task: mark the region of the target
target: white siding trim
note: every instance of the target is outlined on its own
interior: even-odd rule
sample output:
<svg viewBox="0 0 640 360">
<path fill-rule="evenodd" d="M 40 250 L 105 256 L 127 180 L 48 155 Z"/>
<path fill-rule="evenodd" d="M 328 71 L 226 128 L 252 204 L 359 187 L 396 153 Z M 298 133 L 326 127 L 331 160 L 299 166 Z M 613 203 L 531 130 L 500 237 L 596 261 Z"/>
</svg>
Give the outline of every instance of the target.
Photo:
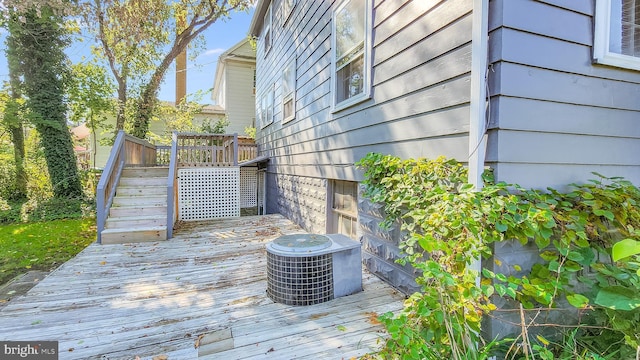
<svg viewBox="0 0 640 360">
<path fill-rule="evenodd" d="M 610 51 L 611 23 L 612 17 L 611 8 L 612 0 L 596 0 L 596 6 L 594 18 L 595 22 L 594 38 L 593 55 L 595 63 L 631 69 L 636 70 L 640 70 L 640 58 L 621 54 Z"/>
</svg>

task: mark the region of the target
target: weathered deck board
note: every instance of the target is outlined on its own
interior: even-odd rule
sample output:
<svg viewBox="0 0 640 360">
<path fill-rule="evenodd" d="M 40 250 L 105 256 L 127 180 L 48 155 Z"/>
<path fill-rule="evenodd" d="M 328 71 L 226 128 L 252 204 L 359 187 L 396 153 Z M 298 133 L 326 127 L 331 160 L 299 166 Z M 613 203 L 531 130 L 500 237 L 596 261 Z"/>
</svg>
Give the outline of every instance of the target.
<svg viewBox="0 0 640 360">
<path fill-rule="evenodd" d="M 375 320 L 377 314 L 401 309 L 403 296 L 368 272 L 363 273 L 363 292 L 314 306 L 294 307 L 272 302 L 266 295 L 266 267 L 265 244 L 279 235 L 302 232 L 299 228 L 278 214 L 199 223 L 184 224 L 173 239 L 165 242 L 112 245 L 104 246 L 93 244 L 44 279 L 25 296 L 13 300 L 0 313 L 0 340 L 57 340 L 60 344 L 60 359 L 147 359 L 160 354 L 168 355 L 170 359 L 197 359 L 199 354 L 201 359 L 291 359 L 296 358 L 321 359 L 338 359 L 361 355 L 374 350 L 384 335 L 382 328 Z M 193 345 L 201 340 L 203 344 L 198 350 Z M 228 334 L 217 339 L 218 334 Z"/>
</svg>

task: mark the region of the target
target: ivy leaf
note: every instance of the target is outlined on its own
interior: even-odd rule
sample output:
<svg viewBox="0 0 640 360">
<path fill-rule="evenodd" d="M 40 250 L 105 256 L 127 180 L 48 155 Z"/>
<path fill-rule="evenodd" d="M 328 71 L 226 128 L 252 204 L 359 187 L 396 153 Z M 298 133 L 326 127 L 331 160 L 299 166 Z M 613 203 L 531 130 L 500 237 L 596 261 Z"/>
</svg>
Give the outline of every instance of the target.
<svg viewBox="0 0 640 360">
<path fill-rule="evenodd" d="M 614 261 L 618 261 L 624 258 L 638 254 L 640 254 L 640 242 L 632 239 L 625 239 L 618 242 L 613 245 L 612 250 L 612 258 Z"/>
<path fill-rule="evenodd" d="M 589 299 L 586 297 L 580 294 L 574 294 L 570 295 L 567 295 L 567 301 L 573 306 L 577 308 L 583 308 L 589 303 Z"/>
<path fill-rule="evenodd" d="M 640 307 L 640 298 L 637 293 L 633 292 L 631 289 L 621 286 L 611 286 L 606 288 L 601 289 L 598 293 L 595 300 L 596 304 L 610 309 L 619 310 L 625 310 L 629 311 Z"/>
<path fill-rule="evenodd" d="M 496 230 L 498 230 L 500 232 L 506 232 L 508 228 L 508 226 L 507 225 L 500 222 L 497 222 L 495 225 Z"/>
</svg>

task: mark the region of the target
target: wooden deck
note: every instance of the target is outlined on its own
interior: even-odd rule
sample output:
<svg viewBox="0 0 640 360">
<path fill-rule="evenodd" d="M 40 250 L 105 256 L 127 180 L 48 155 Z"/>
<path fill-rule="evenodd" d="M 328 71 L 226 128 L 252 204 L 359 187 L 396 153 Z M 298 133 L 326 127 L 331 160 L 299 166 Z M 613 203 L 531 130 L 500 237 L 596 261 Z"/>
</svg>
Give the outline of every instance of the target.
<svg viewBox="0 0 640 360">
<path fill-rule="evenodd" d="M 373 351 L 385 333 L 376 320 L 377 314 L 402 309 L 403 296 L 368 272 L 363 273 L 364 292 L 312 306 L 296 307 L 275 303 L 266 296 L 266 243 L 283 234 L 303 232 L 279 214 L 185 225 L 167 242 L 112 245 L 93 244 L 45 278 L 26 295 L 13 300 L 0 313 L 0 340 L 50 340 L 59 341 L 60 359 L 143 359 L 164 355 L 169 359 L 348 359 Z"/>
</svg>

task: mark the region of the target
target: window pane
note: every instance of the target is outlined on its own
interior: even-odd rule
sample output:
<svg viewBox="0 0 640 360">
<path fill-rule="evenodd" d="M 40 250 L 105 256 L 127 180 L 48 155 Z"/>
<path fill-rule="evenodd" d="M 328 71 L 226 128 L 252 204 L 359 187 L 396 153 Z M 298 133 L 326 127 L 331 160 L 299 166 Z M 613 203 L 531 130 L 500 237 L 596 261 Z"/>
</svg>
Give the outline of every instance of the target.
<svg viewBox="0 0 640 360">
<path fill-rule="evenodd" d="M 639 37 L 640 31 L 640 1 L 636 0 L 611 0 L 611 7 L 610 31 L 609 50 L 612 52 L 631 56 L 640 57 L 640 41 Z"/>
<path fill-rule="evenodd" d="M 336 54 L 336 58 L 341 58 L 344 54 L 364 41 L 365 22 L 364 3 L 365 0 L 351 0 L 336 13 Z"/>
<path fill-rule="evenodd" d="M 360 55 L 337 71 L 336 78 L 336 102 L 340 102 L 360 94 L 364 92 L 364 81 L 363 76 L 364 58 L 364 54 L 360 54 Z"/>
<path fill-rule="evenodd" d="M 293 92 L 294 74 L 293 67 L 292 65 L 288 65 L 283 71 L 283 93 L 285 97 L 289 95 L 289 94 Z"/>
<path fill-rule="evenodd" d="M 288 119 L 289 117 L 293 116 L 293 99 L 289 98 L 291 99 L 285 99 L 285 101 L 283 105 L 283 117 L 284 119 Z"/>
</svg>

